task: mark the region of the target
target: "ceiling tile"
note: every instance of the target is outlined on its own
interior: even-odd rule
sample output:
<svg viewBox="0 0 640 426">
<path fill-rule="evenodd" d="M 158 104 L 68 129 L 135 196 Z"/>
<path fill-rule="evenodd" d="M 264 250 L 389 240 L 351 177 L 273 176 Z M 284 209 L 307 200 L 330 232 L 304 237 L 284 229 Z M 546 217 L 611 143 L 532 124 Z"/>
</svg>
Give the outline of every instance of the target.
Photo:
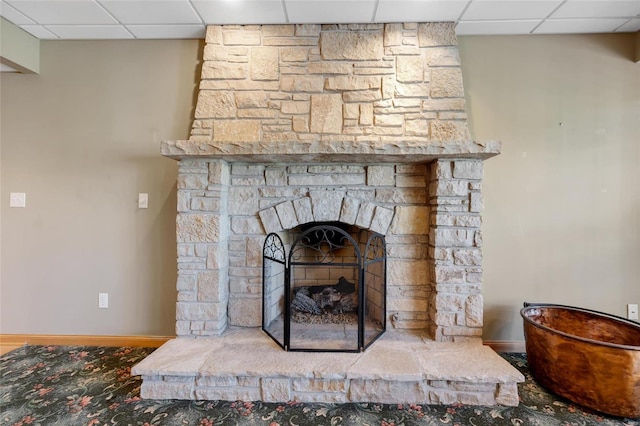
<svg viewBox="0 0 640 426">
<path fill-rule="evenodd" d="M 201 24 L 200 18 L 187 0 L 101 0 L 100 4 L 119 21 L 124 24 Z"/>
<path fill-rule="evenodd" d="M 127 25 L 127 29 L 138 39 L 203 39 L 205 36 L 205 25 L 191 25 Z"/>
<path fill-rule="evenodd" d="M 626 17 L 633 17 L 640 14 L 640 0 L 568 0 L 554 12 L 551 18 L 589 18 Z"/>
<path fill-rule="evenodd" d="M 278 0 L 191 0 L 193 5 L 206 24 L 271 24 L 286 23 L 286 19 L 282 6 L 282 2 Z"/>
<path fill-rule="evenodd" d="M 289 22 L 294 23 L 314 23 L 321 24 L 344 23 L 370 23 L 373 19 L 375 4 L 375 0 L 285 0 Z"/>
<path fill-rule="evenodd" d="M 0 16 L 11 22 L 16 25 L 35 24 L 35 22 L 6 3 L 4 2 L 0 2 Z"/>
<path fill-rule="evenodd" d="M 134 38 L 123 26 L 119 25 L 50 25 L 45 27 L 63 39 L 129 39 Z"/>
<path fill-rule="evenodd" d="M 602 19 L 550 19 L 543 22 L 534 32 L 534 34 L 550 34 L 573 33 L 588 33 L 611 32 L 628 21 L 627 19 L 611 18 L 604 18 Z"/>
<path fill-rule="evenodd" d="M 616 32 L 633 32 L 640 31 L 640 18 L 636 19 L 632 19 L 627 22 L 617 29 Z"/>
<path fill-rule="evenodd" d="M 471 0 L 379 0 L 375 18 L 375 22 L 423 22 L 446 21 L 457 21 L 466 6 Z"/>
<path fill-rule="evenodd" d="M 40 39 L 57 39 L 60 38 L 48 30 L 44 27 L 39 25 L 22 25 L 19 27 L 36 37 Z"/>
<path fill-rule="evenodd" d="M 562 0 L 474 0 L 465 11 L 461 19 L 469 21 L 478 20 L 501 20 L 518 19 L 522 20 L 527 19 L 544 18 L 548 16 L 556 7 L 562 3 Z"/>
<path fill-rule="evenodd" d="M 100 24 L 113 24 L 118 23 L 105 10 L 92 0 L 6 0 L 9 4 L 38 23 L 44 25 L 68 25 L 79 24 L 83 25 Z"/>
<path fill-rule="evenodd" d="M 500 21 L 460 21 L 456 26 L 456 35 L 497 35 L 520 34 L 529 34 L 542 20 L 537 19 L 535 20 L 522 20 Z"/>
</svg>

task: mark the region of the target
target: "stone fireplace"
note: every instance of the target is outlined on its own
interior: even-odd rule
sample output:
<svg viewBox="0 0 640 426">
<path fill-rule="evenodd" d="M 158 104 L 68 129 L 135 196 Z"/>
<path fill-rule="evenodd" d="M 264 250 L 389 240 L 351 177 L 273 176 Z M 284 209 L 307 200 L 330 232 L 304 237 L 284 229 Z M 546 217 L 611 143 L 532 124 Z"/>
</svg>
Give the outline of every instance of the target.
<svg viewBox="0 0 640 426">
<path fill-rule="evenodd" d="M 461 72 L 453 23 L 407 23 L 399 24 L 208 26 L 198 99 L 189 140 L 163 142 L 162 155 L 178 160 L 177 250 L 178 254 L 176 337 L 133 369 L 143 376 L 142 396 L 150 398 L 291 400 L 501 404 L 518 405 L 516 384 L 524 378 L 481 342 L 483 320 L 481 226 L 483 160 L 500 153 L 499 142 L 472 142 L 468 129 Z M 386 333 L 366 353 L 325 357 L 321 354 L 286 353 L 261 332 L 263 245 L 269 232 L 286 237 L 294 228 L 316 222 L 335 222 L 384 236 L 386 243 Z"/>
</svg>

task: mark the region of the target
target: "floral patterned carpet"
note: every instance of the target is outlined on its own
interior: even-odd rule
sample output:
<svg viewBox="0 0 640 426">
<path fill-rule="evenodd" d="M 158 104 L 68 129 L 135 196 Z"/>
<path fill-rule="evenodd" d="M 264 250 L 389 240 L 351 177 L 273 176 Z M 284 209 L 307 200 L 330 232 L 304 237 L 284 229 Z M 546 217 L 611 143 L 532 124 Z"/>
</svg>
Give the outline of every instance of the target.
<svg viewBox="0 0 640 426">
<path fill-rule="evenodd" d="M 414 405 L 390 405 L 367 403 L 354 404 L 282 403 L 204 401 L 144 400 L 139 398 L 140 378 L 130 376 L 130 368 L 148 355 L 154 349 L 66 346 L 24 346 L 0 357 L 0 425 L 191 425 L 202 426 L 225 425 L 265 425 L 269 426 L 320 425 L 398 426 L 405 425 L 640 425 L 640 419 L 627 419 L 608 417 L 583 409 L 550 394 L 534 382 L 528 370 L 525 354 L 502 354 L 505 358 L 525 375 L 526 381 L 519 385 L 521 404 L 517 407 L 497 407 Z"/>
</svg>

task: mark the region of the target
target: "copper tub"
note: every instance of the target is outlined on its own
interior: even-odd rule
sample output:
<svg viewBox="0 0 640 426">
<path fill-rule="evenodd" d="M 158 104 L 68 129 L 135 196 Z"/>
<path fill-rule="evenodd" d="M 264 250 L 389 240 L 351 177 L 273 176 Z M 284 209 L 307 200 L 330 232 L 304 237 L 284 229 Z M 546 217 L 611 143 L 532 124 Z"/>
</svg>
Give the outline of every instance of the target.
<svg viewBox="0 0 640 426">
<path fill-rule="evenodd" d="M 521 312 L 524 322 L 524 332 L 528 363 L 532 374 L 536 381 L 549 390 L 577 404 L 615 416 L 634 418 L 640 417 L 640 324 L 627 319 L 592 310 L 560 305 L 526 303 Z"/>
</svg>

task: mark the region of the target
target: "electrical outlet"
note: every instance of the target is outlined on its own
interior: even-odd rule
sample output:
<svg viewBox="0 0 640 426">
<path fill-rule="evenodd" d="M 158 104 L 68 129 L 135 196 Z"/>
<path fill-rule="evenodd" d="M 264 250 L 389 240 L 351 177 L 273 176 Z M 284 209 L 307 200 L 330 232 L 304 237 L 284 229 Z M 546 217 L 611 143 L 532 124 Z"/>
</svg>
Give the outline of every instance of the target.
<svg viewBox="0 0 640 426">
<path fill-rule="evenodd" d="M 139 193 L 138 200 L 138 208 L 143 209 L 147 209 L 148 207 L 148 193 Z"/>
<path fill-rule="evenodd" d="M 627 308 L 628 319 L 637 320 L 639 319 L 638 306 L 638 304 L 629 304 L 628 303 Z"/>
<path fill-rule="evenodd" d="M 108 293 L 99 293 L 98 298 L 98 307 L 101 309 L 107 309 L 108 307 Z"/>
</svg>

